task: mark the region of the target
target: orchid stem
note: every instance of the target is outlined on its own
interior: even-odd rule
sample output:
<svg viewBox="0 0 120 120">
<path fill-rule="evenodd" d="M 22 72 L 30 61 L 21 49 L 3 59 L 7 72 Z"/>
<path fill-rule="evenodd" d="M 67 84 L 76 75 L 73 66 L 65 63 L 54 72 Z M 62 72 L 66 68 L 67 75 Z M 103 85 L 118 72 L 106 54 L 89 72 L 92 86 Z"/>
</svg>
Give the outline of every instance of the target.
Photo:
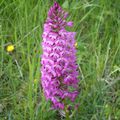
<svg viewBox="0 0 120 120">
<path fill-rule="evenodd" d="M 65 112 L 66 120 L 70 120 L 69 113 L 67 106 L 65 108 Z"/>
</svg>

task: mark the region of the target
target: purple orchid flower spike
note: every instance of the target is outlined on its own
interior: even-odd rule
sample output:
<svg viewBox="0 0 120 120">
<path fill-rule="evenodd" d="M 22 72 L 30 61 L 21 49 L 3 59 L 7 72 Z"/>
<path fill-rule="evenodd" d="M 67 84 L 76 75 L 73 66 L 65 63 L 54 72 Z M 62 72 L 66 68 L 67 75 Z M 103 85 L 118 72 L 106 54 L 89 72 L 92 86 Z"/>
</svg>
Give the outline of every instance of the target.
<svg viewBox="0 0 120 120">
<path fill-rule="evenodd" d="M 62 9 L 56 1 L 53 6 L 49 10 L 47 19 L 44 25 L 44 31 L 42 36 L 43 38 L 42 46 L 43 50 L 42 58 L 41 59 L 41 63 L 42 67 L 41 68 L 41 78 L 43 90 L 45 95 L 46 99 L 51 101 L 55 109 L 64 109 L 64 105 L 65 106 L 63 101 L 66 99 L 69 99 L 73 102 L 77 96 L 78 94 L 78 90 L 77 92 L 78 86 L 78 82 L 80 81 L 76 78 L 78 78 L 78 74 L 76 60 L 75 38 L 75 32 L 69 32 L 64 28 L 67 26 L 68 26 L 72 27 L 73 23 L 74 22 L 66 22 L 66 19 L 68 15 L 68 13 L 63 10 Z"/>
</svg>

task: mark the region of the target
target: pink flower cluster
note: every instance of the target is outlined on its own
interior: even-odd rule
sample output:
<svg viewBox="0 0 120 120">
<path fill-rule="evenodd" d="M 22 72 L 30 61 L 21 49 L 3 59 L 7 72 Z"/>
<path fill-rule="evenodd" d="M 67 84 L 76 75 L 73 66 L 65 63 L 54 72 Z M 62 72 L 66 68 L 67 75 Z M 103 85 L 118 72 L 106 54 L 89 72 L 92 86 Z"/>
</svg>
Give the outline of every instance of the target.
<svg viewBox="0 0 120 120">
<path fill-rule="evenodd" d="M 46 99 L 51 101 L 55 109 L 64 109 L 64 99 L 69 99 L 73 102 L 78 94 L 77 88 L 78 90 L 78 78 L 77 80 L 78 74 L 76 60 L 75 38 L 75 32 L 69 32 L 64 28 L 67 26 L 68 26 L 72 27 L 73 23 L 74 22 L 66 22 L 66 19 L 68 15 L 69 14 L 62 10 L 62 9 L 56 1 L 53 6 L 49 10 L 47 19 L 44 25 L 44 31 L 42 36 L 43 38 L 42 46 L 43 50 L 43 54 L 41 60 L 41 66 L 42 64 L 41 71 L 41 78 L 43 90 L 45 95 Z"/>
</svg>

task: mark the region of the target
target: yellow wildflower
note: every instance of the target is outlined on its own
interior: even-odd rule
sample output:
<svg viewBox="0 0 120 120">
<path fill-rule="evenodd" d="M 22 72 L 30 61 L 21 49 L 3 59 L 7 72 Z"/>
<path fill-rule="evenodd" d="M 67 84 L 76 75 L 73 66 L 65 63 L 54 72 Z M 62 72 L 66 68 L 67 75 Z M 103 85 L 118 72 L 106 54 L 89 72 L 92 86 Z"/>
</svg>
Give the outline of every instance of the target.
<svg viewBox="0 0 120 120">
<path fill-rule="evenodd" d="M 6 52 L 10 52 L 14 51 L 15 47 L 14 49 L 14 45 L 10 44 L 12 45 L 8 45 L 6 49 L 8 51 Z"/>
<path fill-rule="evenodd" d="M 75 44 L 75 47 L 79 46 L 78 45 L 77 41 Z"/>
</svg>

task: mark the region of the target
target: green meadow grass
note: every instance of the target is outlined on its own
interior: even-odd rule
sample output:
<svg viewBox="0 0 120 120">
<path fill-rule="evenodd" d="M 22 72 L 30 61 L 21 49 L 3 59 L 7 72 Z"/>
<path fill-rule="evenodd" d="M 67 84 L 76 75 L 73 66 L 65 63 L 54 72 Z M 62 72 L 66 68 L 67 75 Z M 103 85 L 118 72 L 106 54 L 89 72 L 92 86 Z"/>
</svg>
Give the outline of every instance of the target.
<svg viewBox="0 0 120 120">
<path fill-rule="evenodd" d="M 57 111 L 50 109 L 50 102 L 46 102 L 43 93 L 41 86 L 40 71 L 40 56 L 42 52 L 41 46 L 43 27 L 44 22 L 46 18 L 48 9 L 53 5 L 53 0 L 0 0 L 0 120 L 61 120 L 65 118 L 59 117 Z M 80 93 L 76 101 L 80 103 L 78 110 L 74 114 L 71 120 L 120 120 L 120 0 L 57 0 L 64 9 L 70 13 L 68 20 L 74 20 L 74 27 L 69 30 L 77 32 L 76 39 L 78 44 L 77 49 L 77 62 L 79 66 L 80 76 L 80 84 L 79 82 L 80 89 Z M 6 51 L 6 46 L 11 43 L 15 46 L 15 51 L 9 55 Z"/>
</svg>

